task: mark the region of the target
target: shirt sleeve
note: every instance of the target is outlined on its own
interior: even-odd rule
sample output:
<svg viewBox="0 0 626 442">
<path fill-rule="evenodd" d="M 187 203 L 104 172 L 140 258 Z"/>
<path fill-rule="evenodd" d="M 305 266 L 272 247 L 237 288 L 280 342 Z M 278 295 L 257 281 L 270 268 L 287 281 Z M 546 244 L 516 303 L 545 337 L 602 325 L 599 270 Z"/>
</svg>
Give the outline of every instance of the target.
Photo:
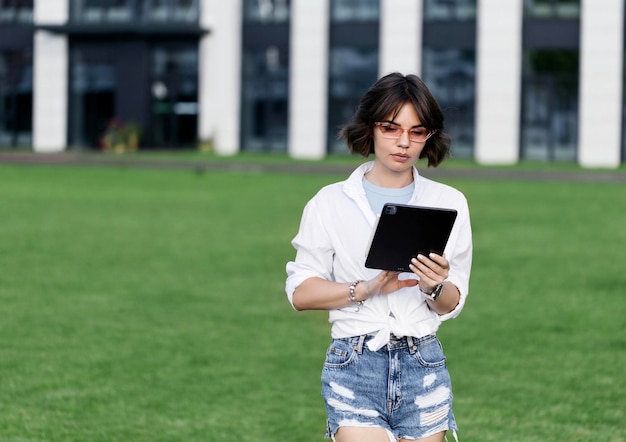
<svg viewBox="0 0 626 442">
<path fill-rule="evenodd" d="M 464 199 L 464 206 L 459 208 L 458 225 L 453 230 L 449 244 L 452 245 L 451 249 L 446 251 L 446 256 L 448 256 L 450 261 L 450 270 L 447 280 L 453 284 L 458 288 L 460 295 L 459 302 L 455 309 L 448 313 L 440 316 L 440 320 L 443 321 L 454 318 L 459 315 L 465 304 L 469 291 L 469 283 L 472 261 L 472 248 L 473 250 L 471 225 L 468 206 Z"/>
<path fill-rule="evenodd" d="M 308 278 L 317 277 L 328 280 L 333 280 L 332 270 L 334 251 L 328 234 L 320 219 L 315 198 L 305 205 L 298 233 L 292 240 L 292 244 L 296 251 L 295 260 L 287 263 L 286 268 L 287 275 L 286 286 L 286 291 L 289 301 L 293 307 L 293 294 L 296 288 Z"/>
</svg>

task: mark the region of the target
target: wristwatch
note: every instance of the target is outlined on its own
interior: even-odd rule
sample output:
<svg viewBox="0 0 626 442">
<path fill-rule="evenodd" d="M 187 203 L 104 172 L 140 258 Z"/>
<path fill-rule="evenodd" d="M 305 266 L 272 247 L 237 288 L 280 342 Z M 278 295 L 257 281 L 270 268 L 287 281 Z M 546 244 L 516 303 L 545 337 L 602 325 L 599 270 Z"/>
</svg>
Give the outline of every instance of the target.
<svg viewBox="0 0 626 442">
<path fill-rule="evenodd" d="M 423 294 L 425 298 L 432 301 L 436 301 L 441 295 L 443 291 L 443 283 L 439 283 L 441 284 L 438 284 L 430 295 L 423 293 L 425 294 Z"/>
</svg>

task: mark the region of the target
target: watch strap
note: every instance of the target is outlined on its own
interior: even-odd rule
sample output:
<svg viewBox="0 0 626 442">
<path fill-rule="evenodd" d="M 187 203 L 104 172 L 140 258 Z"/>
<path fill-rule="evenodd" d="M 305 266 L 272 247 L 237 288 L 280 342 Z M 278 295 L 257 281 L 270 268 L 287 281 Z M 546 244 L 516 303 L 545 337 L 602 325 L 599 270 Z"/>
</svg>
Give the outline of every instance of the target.
<svg viewBox="0 0 626 442">
<path fill-rule="evenodd" d="M 435 288 L 431 294 L 427 294 L 423 292 L 420 289 L 420 291 L 425 299 L 432 301 L 437 301 L 438 299 L 441 295 L 443 291 L 443 283 L 439 283 Z"/>
</svg>

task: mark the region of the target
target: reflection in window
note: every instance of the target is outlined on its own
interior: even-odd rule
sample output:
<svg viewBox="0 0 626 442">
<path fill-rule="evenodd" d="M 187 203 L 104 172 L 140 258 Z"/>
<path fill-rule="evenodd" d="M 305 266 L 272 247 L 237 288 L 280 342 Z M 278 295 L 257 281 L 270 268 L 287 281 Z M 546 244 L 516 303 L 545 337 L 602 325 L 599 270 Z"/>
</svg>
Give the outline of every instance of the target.
<svg viewBox="0 0 626 442">
<path fill-rule="evenodd" d="M 444 113 L 446 120 L 446 130 L 452 138 L 452 153 L 455 157 L 472 158 L 475 138 L 474 128 L 475 110 L 475 50 L 447 49 L 438 49 L 424 48 L 422 78 L 439 103 Z"/>
<path fill-rule="evenodd" d="M 72 119 L 70 139 L 73 145 L 79 147 L 97 147 L 109 123 L 115 115 L 115 99 L 116 77 L 112 58 L 106 54 L 95 54 L 76 49 L 71 54 L 71 105 Z"/>
<path fill-rule="evenodd" d="M 280 47 L 271 45 L 264 48 L 250 48 L 244 51 L 243 58 L 242 104 L 242 146 L 245 151 L 287 152 L 288 98 L 288 63 L 286 51 L 281 51 Z"/>
<path fill-rule="evenodd" d="M 376 21 L 379 19 L 380 11 L 379 0 L 331 0 L 331 15 L 333 22 L 360 21 Z"/>
<path fill-rule="evenodd" d="M 142 18 L 147 21 L 156 22 L 174 22 L 193 23 L 198 21 L 199 13 L 198 0 L 143 0 L 142 5 Z"/>
<path fill-rule="evenodd" d="M 246 21 L 257 22 L 285 22 L 289 20 L 290 0 L 244 0 L 244 17 Z"/>
<path fill-rule="evenodd" d="M 0 23 L 4 22 L 15 23 L 32 23 L 33 15 L 33 0 L 0 0 Z"/>
<path fill-rule="evenodd" d="M 364 49 L 349 47 L 333 47 L 330 52 L 330 65 L 328 116 L 329 121 L 328 128 L 328 149 L 330 153 L 347 153 L 347 148 L 344 142 L 337 139 L 339 129 L 348 122 L 354 113 L 356 107 L 362 96 L 371 85 L 377 80 L 378 72 L 378 48 Z"/>
<path fill-rule="evenodd" d="M 198 0 L 73 0 L 73 20 L 92 23 L 128 23 L 140 20 L 152 22 L 183 23 L 193 23 L 198 21 L 199 13 Z"/>
<path fill-rule="evenodd" d="M 476 0 L 424 0 L 424 12 L 425 20 L 431 21 L 442 20 L 473 20 L 476 16 Z"/>
<path fill-rule="evenodd" d="M 576 159 L 578 112 L 578 53 L 573 51 L 530 51 L 525 54 L 524 65 L 522 116 L 522 155 L 523 159 L 572 161 Z"/>
<path fill-rule="evenodd" d="M 0 145 L 11 146 L 30 145 L 32 136 L 32 56 L 31 52 L 15 51 L 0 52 Z"/>
<path fill-rule="evenodd" d="M 198 92 L 198 54 L 195 46 L 182 46 L 178 47 L 157 47 L 153 50 L 152 59 L 152 82 L 151 86 L 152 98 L 152 133 L 148 135 L 155 147 L 191 146 L 196 142 L 197 136 L 198 104 L 197 100 Z"/>
<path fill-rule="evenodd" d="M 565 19 L 570 18 L 578 18 L 580 15 L 580 0 L 525 0 L 524 3 L 526 16 L 538 18 L 561 18 Z"/>
<path fill-rule="evenodd" d="M 133 0 L 74 0 L 73 7 L 73 15 L 78 20 L 86 22 L 129 22 L 134 19 Z"/>
</svg>

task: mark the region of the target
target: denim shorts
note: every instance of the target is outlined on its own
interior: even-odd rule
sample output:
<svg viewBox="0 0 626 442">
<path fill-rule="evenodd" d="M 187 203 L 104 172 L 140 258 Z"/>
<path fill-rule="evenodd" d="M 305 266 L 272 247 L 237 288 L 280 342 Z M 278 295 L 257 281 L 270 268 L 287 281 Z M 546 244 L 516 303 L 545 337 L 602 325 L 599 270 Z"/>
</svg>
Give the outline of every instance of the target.
<svg viewBox="0 0 626 442">
<path fill-rule="evenodd" d="M 452 398 L 451 383 L 441 343 L 434 334 L 419 338 L 404 337 L 398 338 L 393 336 L 387 345 L 378 351 L 370 351 L 365 344 L 372 337 L 361 336 L 333 340 L 327 351 L 322 376 L 322 390 L 327 412 L 327 438 L 333 437 L 340 427 L 378 427 L 386 429 L 389 436 L 413 440 L 423 438 L 449 429 L 456 433 L 457 428 L 452 409 Z"/>
</svg>

